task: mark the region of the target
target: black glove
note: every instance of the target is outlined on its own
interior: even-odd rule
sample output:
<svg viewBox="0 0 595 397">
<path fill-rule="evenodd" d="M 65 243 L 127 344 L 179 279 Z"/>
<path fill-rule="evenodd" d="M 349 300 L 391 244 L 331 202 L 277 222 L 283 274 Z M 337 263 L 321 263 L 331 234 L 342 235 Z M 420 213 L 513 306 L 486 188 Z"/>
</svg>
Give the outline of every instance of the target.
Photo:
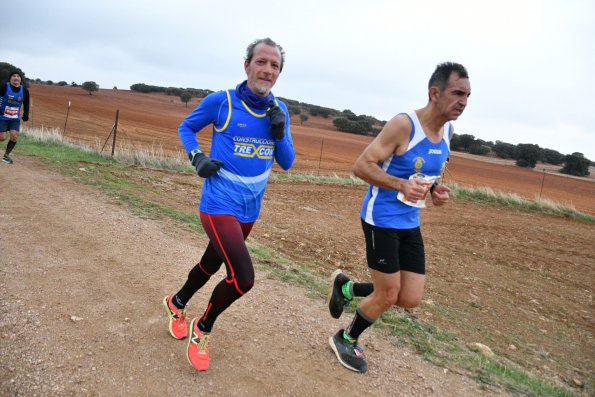
<svg viewBox="0 0 595 397">
<path fill-rule="evenodd" d="M 207 178 L 217 173 L 218 170 L 222 167 L 224 163 L 218 160 L 211 159 L 202 152 L 198 152 L 193 154 L 191 160 L 192 164 L 195 168 L 198 175 L 203 178 Z"/>
<path fill-rule="evenodd" d="M 286 115 L 284 111 L 271 100 L 269 103 L 269 108 L 267 114 L 270 119 L 270 128 L 273 133 L 274 137 L 278 140 L 283 139 L 285 132 L 285 127 Z"/>
<path fill-rule="evenodd" d="M 22 116 L 22 120 L 25 122 L 27 122 L 29 118 L 27 114 L 25 114 Z"/>
</svg>

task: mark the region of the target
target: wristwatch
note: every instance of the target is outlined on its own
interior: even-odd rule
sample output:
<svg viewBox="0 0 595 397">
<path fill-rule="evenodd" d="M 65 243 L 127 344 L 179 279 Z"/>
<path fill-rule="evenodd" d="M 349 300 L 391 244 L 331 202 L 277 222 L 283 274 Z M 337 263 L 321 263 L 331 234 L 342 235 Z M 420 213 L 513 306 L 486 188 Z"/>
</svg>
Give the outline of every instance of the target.
<svg viewBox="0 0 595 397">
<path fill-rule="evenodd" d="M 198 149 L 193 149 L 188 155 L 190 160 L 192 161 L 194 157 L 198 154 L 203 153 L 202 151 Z"/>
</svg>

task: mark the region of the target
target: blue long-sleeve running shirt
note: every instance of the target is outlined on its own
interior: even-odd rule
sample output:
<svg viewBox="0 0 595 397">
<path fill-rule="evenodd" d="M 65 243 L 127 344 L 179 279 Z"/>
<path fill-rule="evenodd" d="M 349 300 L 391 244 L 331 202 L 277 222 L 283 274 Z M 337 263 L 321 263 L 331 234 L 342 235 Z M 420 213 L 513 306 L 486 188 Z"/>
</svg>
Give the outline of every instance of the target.
<svg viewBox="0 0 595 397">
<path fill-rule="evenodd" d="M 204 98 L 200 105 L 189 114 L 179 127 L 178 134 L 185 149 L 189 154 L 192 150 L 200 149 L 196 134 L 207 125 L 213 124 L 210 158 L 222 161 L 224 164 L 217 174 L 205 179 L 199 209 L 203 212 L 211 214 L 226 214 L 235 216 L 240 222 L 253 222 L 257 220 L 269 175 L 275 160 L 285 171 L 291 167 L 296 156 L 290 132 L 289 112 L 285 104 L 277 99 L 276 102 L 286 114 L 285 135 L 283 139 L 276 141 L 270 128 L 270 121 L 265 110 L 251 109 L 237 94 L 235 89 L 213 93 Z"/>
</svg>

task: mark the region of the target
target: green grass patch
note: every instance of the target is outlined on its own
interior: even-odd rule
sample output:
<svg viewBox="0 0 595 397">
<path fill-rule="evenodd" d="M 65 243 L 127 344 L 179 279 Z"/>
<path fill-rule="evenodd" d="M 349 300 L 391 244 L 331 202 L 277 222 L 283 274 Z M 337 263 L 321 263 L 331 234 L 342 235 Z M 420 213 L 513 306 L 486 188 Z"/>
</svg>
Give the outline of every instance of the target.
<svg viewBox="0 0 595 397">
<path fill-rule="evenodd" d="M 336 175 L 332 176 L 324 175 L 321 176 L 312 174 L 297 174 L 289 172 L 284 173 L 272 173 L 272 180 L 291 182 L 299 182 L 322 183 L 331 184 L 354 185 L 367 185 L 364 181 L 358 178 L 354 177 L 341 177 Z"/>
<path fill-rule="evenodd" d="M 114 196 L 120 202 L 128 205 L 130 208 L 133 214 L 142 218 L 151 219 L 169 219 L 180 222 L 185 225 L 198 232 L 204 234 L 205 232 L 196 214 L 183 212 L 171 207 L 167 207 L 145 200 L 141 198 L 124 194 Z"/>
<path fill-rule="evenodd" d="M 541 380 L 526 373 L 526 372 L 512 364 L 508 365 L 503 364 L 491 359 L 479 358 L 476 375 L 477 380 L 483 383 L 498 386 L 502 386 L 506 389 L 511 392 L 529 396 L 545 396 L 568 397 L 575 396 L 570 391 L 562 388 L 546 384 Z"/>
</svg>

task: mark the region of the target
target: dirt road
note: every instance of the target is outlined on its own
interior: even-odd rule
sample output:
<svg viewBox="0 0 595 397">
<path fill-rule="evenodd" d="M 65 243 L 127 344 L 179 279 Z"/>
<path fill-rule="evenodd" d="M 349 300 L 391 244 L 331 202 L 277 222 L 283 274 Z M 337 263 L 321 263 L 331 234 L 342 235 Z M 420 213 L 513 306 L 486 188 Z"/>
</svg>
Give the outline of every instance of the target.
<svg viewBox="0 0 595 397">
<path fill-rule="evenodd" d="M 220 317 L 213 332 L 211 369 L 204 373 L 197 372 L 185 361 L 185 342 L 173 340 L 168 334 L 160 299 L 178 287 L 206 244 L 204 236 L 184 231 L 168 223 L 142 219 L 131 214 L 113 199 L 47 168 L 37 159 L 20 157 L 17 164 L 0 167 L 0 223 L 2 230 L 0 237 L 0 396 L 183 396 L 197 393 L 212 396 L 464 396 L 498 395 L 498 391 L 485 389 L 465 376 L 430 365 L 410 351 L 394 348 L 389 337 L 371 331 L 363 342 L 371 370 L 363 376 L 341 368 L 328 346 L 327 337 L 346 321 L 331 319 L 322 299 L 308 297 L 305 290 L 268 278 L 265 269 L 258 270 L 255 288 Z M 214 279 L 189 304 L 190 315 L 201 315 L 213 284 Z"/>
</svg>

